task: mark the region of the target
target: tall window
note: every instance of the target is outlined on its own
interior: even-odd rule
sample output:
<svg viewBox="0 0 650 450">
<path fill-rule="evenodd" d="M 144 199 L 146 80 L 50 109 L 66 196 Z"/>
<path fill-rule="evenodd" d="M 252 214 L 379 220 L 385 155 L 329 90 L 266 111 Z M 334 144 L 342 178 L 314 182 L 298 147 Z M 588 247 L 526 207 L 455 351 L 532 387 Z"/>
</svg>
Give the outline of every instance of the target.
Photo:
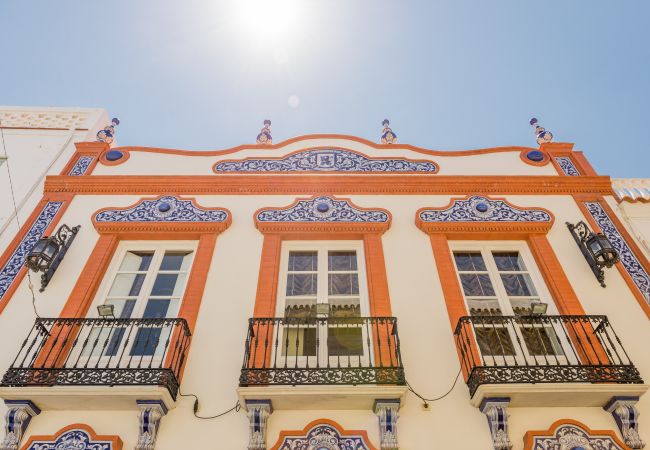
<svg viewBox="0 0 650 450">
<path fill-rule="evenodd" d="M 283 270 L 281 276 L 279 312 L 285 319 L 286 324 L 281 349 L 282 356 L 360 356 L 363 352 L 362 323 L 354 318 L 360 318 L 366 310 L 365 280 L 360 269 L 362 255 L 360 246 L 353 243 L 344 244 L 322 243 L 286 243 L 283 253 Z"/>
<path fill-rule="evenodd" d="M 541 279 L 531 270 L 535 268 L 522 250 L 515 247 L 505 248 L 499 245 L 489 246 L 468 245 L 453 252 L 459 279 L 469 311 L 471 316 L 514 316 L 514 319 L 483 319 L 474 321 L 474 329 L 480 350 L 485 355 L 514 356 L 523 351 L 531 355 L 558 354 L 561 350 L 561 344 L 552 326 L 548 326 L 539 321 L 534 323 L 520 318 L 531 315 L 531 303 L 542 301 L 549 304 L 549 312 L 554 313 L 554 304 L 541 296 L 532 278 Z M 515 345 L 522 340 L 525 346 Z"/>
</svg>

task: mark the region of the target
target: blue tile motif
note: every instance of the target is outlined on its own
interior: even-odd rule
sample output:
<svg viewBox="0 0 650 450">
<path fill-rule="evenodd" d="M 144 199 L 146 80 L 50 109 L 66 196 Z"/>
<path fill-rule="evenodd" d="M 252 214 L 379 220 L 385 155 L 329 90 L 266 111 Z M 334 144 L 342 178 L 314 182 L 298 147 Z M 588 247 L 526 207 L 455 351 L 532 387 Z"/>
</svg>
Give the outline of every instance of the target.
<svg viewBox="0 0 650 450">
<path fill-rule="evenodd" d="M 48 202 L 44 207 L 29 230 L 0 271 L 0 300 L 2 299 L 23 266 L 27 256 L 37 242 L 41 238 L 63 204 L 63 202 Z"/>
<path fill-rule="evenodd" d="M 110 209 L 104 210 L 96 214 L 95 218 L 96 222 L 223 222 L 227 220 L 229 214 L 224 210 L 202 209 L 198 207 L 190 200 L 183 200 L 173 196 L 165 196 L 158 199 L 150 200 L 144 200 L 132 207 L 124 210 L 118 209 Z"/>
<path fill-rule="evenodd" d="M 68 174 L 70 176 L 81 176 L 85 174 L 88 169 L 94 158 L 90 156 L 81 156 L 76 162 L 75 164 Z"/>
<path fill-rule="evenodd" d="M 342 149 L 330 148 L 332 149 L 315 149 L 302 151 L 279 159 L 265 158 L 249 158 L 238 161 L 226 161 L 217 163 L 214 167 L 215 172 L 219 173 L 236 172 L 330 172 L 407 173 L 415 172 L 432 174 L 438 172 L 438 166 L 432 162 L 413 161 L 401 158 L 381 158 L 373 159 L 354 152 Z"/>
<path fill-rule="evenodd" d="M 108 441 L 92 441 L 90 437 L 84 430 L 69 430 L 63 434 L 54 441 L 47 442 L 45 441 L 34 441 L 26 450 L 112 450 L 113 448 L 112 442 Z"/>
<path fill-rule="evenodd" d="M 289 436 L 285 437 L 278 450 L 305 450 L 309 449 L 342 450 L 369 450 L 369 447 L 362 436 L 347 435 L 343 436 L 332 426 L 327 424 L 315 425 L 305 436 Z"/>
<path fill-rule="evenodd" d="M 621 234 L 609 217 L 600 203 L 596 202 L 585 202 L 585 206 L 602 231 L 609 240 L 618 253 L 622 264 L 637 287 L 644 297 L 646 301 L 650 304 L 650 277 Z"/>
<path fill-rule="evenodd" d="M 569 176 L 580 176 L 580 173 L 569 157 L 555 157 L 556 161 L 565 174 Z"/>
<path fill-rule="evenodd" d="M 473 196 L 465 200 L 461 199 L 454 199 L 452 204 L 449 208 L 442 210 L 425 210 L 421 211 L 419 217 L 424 222 L 551 222 L 552 218 L 548 212 L 538 209 L 522 209 L 514 207 L 501 200 L 493 200 L 486 197 L 478 196 Z"/>
<path fill-rule="evenodd" d="M 378 223 L 387 222 L 389 217 L 386 212 L 379 210 L 361 210 L 352 206 L 347 200 L 337 200 L 326 196 L 322 196 L 313 199 L 301 200 L 297 202 L 294 206 L 284 209 L 267 209 L 258 213 L 257 218 L 258 222 L 373 222 Z"/>
</svg>

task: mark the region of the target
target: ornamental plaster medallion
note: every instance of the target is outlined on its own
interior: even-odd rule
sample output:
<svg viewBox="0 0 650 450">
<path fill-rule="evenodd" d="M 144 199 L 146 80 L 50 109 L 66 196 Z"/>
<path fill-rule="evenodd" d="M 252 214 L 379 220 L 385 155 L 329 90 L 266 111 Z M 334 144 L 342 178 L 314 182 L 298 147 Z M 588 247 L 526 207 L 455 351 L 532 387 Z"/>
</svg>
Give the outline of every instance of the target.
<svg viewBox="0 0 650 450">
<path fill-rule="evenodd" d="M 95 216 L 96 223 L 117 222 L 225 222 L 228 218 L 228 212 L 220 209 L 212 209 L 202 208 L 198 206 L 191 200 L 186 200 L 171 196 L 164 196 L 157 199 L 149 200 L 143 200 L 135 206 L 124 209 L 105 209 L 99 212 Z"/>
<path fill-rule="evenodd" d="M 277 450 L 371 450 L 374 448 L 366 442 L 366 437 L 362 435 L 344 435 L 337 430 L 334 426 L 327 424 L 315 424 L 305 435 L 299 436 L 285 436 L 279 445 L 276 445 Z"/>
<path fill-rule="evenodd" d="M 279 158 L 248 158 L 236 161 L 223 161 L 215 164 L 214 171 L 218 173 L 228 173 L 243 172 L 254 173 L 297 172 L 349 172 L 372 173 L 421 173 L 430 174 L 437 173 L 438 167 L 435 163 L 427 161 L 418 161 L 401 158 L 371 158 L 349 150 L 335 148 L 305 150 Z"/>
<path fill-rule="evenodd" d="M 299 200 L 292 206 L 282 209 L 264 209 L 257 213 L 256 218 L 258 222 L 266 223 L 281 222 L 353 222 L 366 223 L 370 222 L 379 223 L 385 223 L 389 221 L 389 216 L 387 212 L 380 210 L 368 210 L 357 208 L 348 201 L 344 199 L 340 200 L 325 196 L 319 196 L 311 199 Z"/>
<path fill-rule="evenodd" d="M 624 450 L 624 447 L 618 444 L 614 438 L 605 434 L 592 434 L 573 424 L 562 425 L 556 429 L 553 436 L 537 436 L 533 437 L 532 450 L 573 450 L 577 449 L 592 450 Z"/>
<path fill-rule="evenodd" d="M 547 211 L 540 209 L 524 209 L 513 206 L 502 200 L 495 200 L 481 196 L 473 196 L 466 199 L 454 199 L 450 207 L 443 209 L 427 209 L 420 211 L 419 218 L 424 222 L 552 222 L 552 217 Z"/>
<path fill-rule="evenodd" d="M 46 441 L 40 440 L 31 442 L 29 446 L 24 450 L 114 450 L 115 448 L 112 441 L 94 440 L 91 437 L 86 431 L 79 429 L 74 429 L 64 433 L 53 441 Z"/>
<path fill-rule="evenodd" d="M 28 254 L 32 249 L 36 243 L 43 235 L 45 231 L 51 223 L 64 203 L 62 202 L 48 202 L 43 208 L 34 222 L 8 260 L 0 270 L 0 300 L 2 299 L 22 268 Z"/>
<path fill-rule="evenodd" d="M 600 203 L 596 202 L 584 202 L 585 206 L 604 234 L 618 253 L 621 263 L 645 299 L 648 304 L 650 304 L 650 276 L 646 271 L 637 257 L 633 252 Z"/>
</svg>

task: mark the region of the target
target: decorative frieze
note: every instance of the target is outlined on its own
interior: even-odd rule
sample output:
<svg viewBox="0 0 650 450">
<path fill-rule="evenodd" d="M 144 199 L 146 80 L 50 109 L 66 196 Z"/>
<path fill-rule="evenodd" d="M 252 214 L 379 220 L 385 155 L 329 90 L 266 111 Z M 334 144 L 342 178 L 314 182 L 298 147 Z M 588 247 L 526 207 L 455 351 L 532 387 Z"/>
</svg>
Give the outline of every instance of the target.
<svg viewBox="0 0 650 450">
<path fill-rule="evenodd" d="M 602 231 L 609 240 L 614 248 L 618 253 L 621 263 L 649 305 L 650 303 L 650 276 L 634 253 L 602 206 L 599 202 L 585 202 L 584 205 Z"/>
<path fill-rule="evenodd" d="M 422 222 L 548 222 L 552 222 L 552 216 L 547 210 L 530 208 L 525 209 L 513 206 L 504 200 L 498 199 L 492 199 L 482 196 L 472 196 L 466 199 L 453 199 L 451 205 L 446 208 L 436 209 L 424 209 L 419 211 L 418 216 Z"/>
<path fill-rule="evenodd" d="M 8 408 L 5 418 L 5 435 L 0 445 L 0 450 L 17 450 L 28 426 L 32 418 L 41 412 L 39 408 L 33 403 L 27 400 L 5 400 L 5 403 Z"/>
<path fill-rule="evenodd" d="M 374 406 L 374 412 L 378 415 L 380 432 L 381 450 L 398 450 L 399 448 L 397 437 L 397 422 L 400 403 L 400 399 L 392 399 L 390 400 L 376 400 Z"/>
<path fill-rule="evenodd" d="M 27 232 L 0 271 L 0 301 L 2 299 L 14 281 L 23 266 L 27 256 L 37 242 L 42 236 L 52 222 L 65 202 L 48 202 L 43 208 Z"/>
<path fill-rule="evenodd" d="M 280 450 L 309 450 L 313 449 L 340 450 L 376 450 L 369 442 L 366 432 L 358 431 L 344 431 L 334 422 L 324 419 L 320 419 L 309 424 L 304 430 L 298 431 L 282 431 L 280 437 L 279 441 L 273 448 Z"/>
<path fill-rule="evenodd" d="M 555 161 L 556 161 L 558 165 L 567 176 L 579 176 L 581 175 L 579 171 L 572 161 L 570 157 L 555 157 Z"/>
<path fill-rule="evenodd" d="M 294 222 L 330 222 L 387 223 L 390 218 L 386 211 L 378 209 L 362 209 L 355 206 L 348 200 L 344 199 L 339 200 L 328 196 L 320 196 L 315 198 L 299 200 L 288 208 L 274 208 L 262 209 L 256 213 L 256 221 L 261 223 Z"/>
<path fill-rule="evenodd" d="M 639 426 L 638 421 L 639 417 L 639 413 L 636 407 L 639 397 L 613 397 L 603 409 L 612 414 L 620 431 L 626 445 L 633 449 L 641 449 L 645 447 L 645 443 L 642 440 L 639 434 Z"/>
<path fill-rule="evenodd" d="M 509 450 L 513 447 L 508 434 L 508 419 L 507 408 L 510 402 L 510 398 L 485 398 L 480 405 L 480 411 L 486 415 L 492 439 L 494 450 Z"/>
<path fill-rule="evenodd" d="M 266 442 L 267 422 L 269 415 L 273 412 L 271 400 L 247 400 L 246 405 L 249 421 L 249 439 L 248 450 L 267 450 Z"/>
<path fill-rule="evenodd" d="M 117 436 L 97 436 L 89 426 L 82 424 L 75 424 L 64 428 L 52 436 L 32 436 L 22 449 L 25 450 L 122 450 L 123 445 L 121 439 Z"/>
<path fill-rule="evenodd" d="M 104 209 L 95 214 L 95 222 L 100 223 L 115 222 L 225 222 L 228 218 L 228 212 L 222 209 L 202 208 L 195 204 L 193 200 L 187 200 L 172 196 L 163 196 L 159 198 L 151 200 L 143 200 L 133 207 L 125 208 Z"/>
<path fill-rule="evenodd" d="M 541 431 L 531 431 L 527 432 L 524 439 L 525 443 L 524 450 L 575 450 L 579 449 L 592 450 L 626 450 L 628 447 L 621 442 L 612 431 L 595 431 L 574 420 L 564 419 L 554 423 L 549 430 Z"/>
<path fill-rule="evenodd" d="M 81 176 L 85 174 L 93 161 L 95 157 L 89 156 L 80 156 L 75 163 L 73 167 L 68 174 L 70 176 Z"/>
<path fill-rule="evenodd" d="M 140 407 L 139 424 L 139 433 L 138 440 L 134 450 L 154 450 L 157 436 L 159 430 L 160 422 L 163 416 L 167 414 L 168 410 L 166 406 L 162 401 L 148 400 L 137 400 L 136 404 Z"/>
<path fill-rule="evenodd" d="M 371 158 L 353 151 L 335 148 L 325 148 L 323 149 L 313 149 L 300 151 L 280 158 L 248 158 L 237 161 L 223 161 L 215 164 L 214 171 L 218 173 L 275 173 L 298 172 L 333 172 L 356 173 L 437 173 L 438 167 L 435 163 L 428 161 L 416 161 L 403 158 Z"/>
</svg>

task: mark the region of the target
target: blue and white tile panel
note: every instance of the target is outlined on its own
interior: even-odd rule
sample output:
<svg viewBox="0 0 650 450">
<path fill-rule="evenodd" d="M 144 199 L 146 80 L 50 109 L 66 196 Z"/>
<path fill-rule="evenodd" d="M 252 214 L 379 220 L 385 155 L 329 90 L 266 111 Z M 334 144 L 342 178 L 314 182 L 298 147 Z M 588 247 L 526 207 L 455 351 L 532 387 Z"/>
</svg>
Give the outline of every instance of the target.
<svg viewBox="0 0 650 450">
<path fill-rule="evenodd" d="M 640 262 L 618 230 L 599 202 L 584 202 L 585 206 L 602 231 L 609 240 L 618 253 L 622 264 L 637 287 L 644 297 L 646 301 L 650 305 L 650 277 Z"/>
<path fill-rule="evenodd" d="M 334 148 L 316 149 L 301 151 L 282 158 L 248 158 L 237 161 L 225 161 L 215 164 L 214 169 L 217 173 L 245 172 L 254 173 L 277 172 L 353 172 L 376 173 L 426 173 L 430 174 L 437 173 L 438 167 L 435 163 L 427 161 L 415 161 L 402 158 L 370 158 L 352 151 Z"/>
<path fill-rule="evenodd" d="M 294 205 L 285 209 L 266 209 L 258 213 L 256 218 L 260 222 L 337 222 L 384 223 L 389 221 L 389 216 L 385 211 L 379 210 L 365 210 L 359 209 L 350 204 L 347 200 L 337 200 L 333 198 L 325 196 L 320 196 L 312 199 L 300 200 Z"/>
<path fill-rule="evenodd" d="M 278 448 L 282 450 L 297 450 L 314 449 L 369 450 L 370 446 L 365 441 L 363 436 L 348 435 L 342 436 L 337 429 L 328 424 L 319 424 L 311 428 L 306 435 L 300 436 L 285 436 Z"/>
<path fill-rule="evenodd" d="M 54 441 L 33 441 L 27 449 L 28 450 L 113 450 L 113 445 L 111 441 L 93 441 L 89 435 L 85 431 L 78 429 L 74 429 L 64 433 Z"/>
<path fill-rule="evenodd" d="M 81 176 L 85 174 L 93 161 L 95 157 L 89 156 L 80 156 L 75 163 L 75 164 L 68 174 L 70 176 Z"/>
<path fill-rule="evenodd" d="M 96 214 L 95 221 L 99 223 L 112 222 L 225 222 L 228 217 L 227 211 L 219 209 L 203 209 L 197 206 L 190 200 L 185 200 L 172 196 L 164 196 L 160 198 L 151 200 L 144 200 L 132 207 L 125 209 L 105 209 Z"/>
<path fill-rule="evenodd" d="M 560 167 L 567 176 L 579 176 L 581 175 L 579 171 L 575 165 L 574 165 L 572 160 L 568 157 L 555 157 L 556 161 Z"/>
<path fill-rule="evenodd" d="M 42 236 L 51 223 L 62 206 L 64 202 L 48 202 L 44 207 L 31 227 L 12 254 L 4 266 L 0 270 L 0 301 L 2 299 L 23 266 L 27 256 L 37 242 Z"/>
<path fill-rule="evenodd" d="M 552 222 L 552 217 L 548 212 L 540 209 L 522 209 L 512 206 L 501 200 L 494 200 L 481 196 L 473 196 L 467 199 L 455 199 L 449 208 L 440 210 L 434 209 L 425 210 L 421 211 L 419 217 L 424 222 Z"/>
</svg>

